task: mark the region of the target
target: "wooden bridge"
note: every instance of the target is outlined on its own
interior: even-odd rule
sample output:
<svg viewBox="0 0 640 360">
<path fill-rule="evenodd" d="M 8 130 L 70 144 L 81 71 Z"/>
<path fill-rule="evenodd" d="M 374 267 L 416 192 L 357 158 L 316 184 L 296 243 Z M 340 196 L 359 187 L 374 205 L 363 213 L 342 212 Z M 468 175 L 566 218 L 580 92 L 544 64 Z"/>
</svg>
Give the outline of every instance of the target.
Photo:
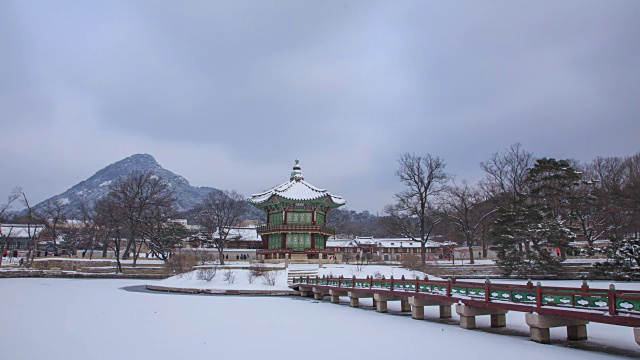
<svg viewBox="0 0 640 360">
<path fill-rule="evenodd" d="M 591 289 L 585 282 L 578 288 L 534 285 L 531 281 L 524 285 L 491 283 L 488 279 L 485 283 L 479 283 L 448 280 L 393 279 L 355 278 L 300 277 L 294 279 L 291 288 L 300 291 L 300 296 L 312 296 L 320 301 L 324 296 L 331 296 L 331 303 L 339 303 L 339 296 L 349 296 L 351 307 L 359 307 L 359 298 L 373 298 L 373 303 L 378 312 L 387 312 L 387 301 L 401 301 L 401 311 L 411 311 L 413 319 L 424 319 L 424 306 L 439 306 L 441 318 L 451 318 L 451 306 L 455 304 L 461 327 L 468 329 L 476 328 L 475 316 L 491 315 L 491 327 L 506 327 L 506 312 L 511 311 L 524 312 L 526 321 L 530 328 L 531 340 L 542 343 L 550 343 L 550 327 L 567 327 L 567 339 L 572 340 L 587 340 L 587 323 L 594 322 L 632 327 L 636 343 L 640 344 L 640 291 L 616 290 L 612 284 L 608 289 Z"/>
</svg>

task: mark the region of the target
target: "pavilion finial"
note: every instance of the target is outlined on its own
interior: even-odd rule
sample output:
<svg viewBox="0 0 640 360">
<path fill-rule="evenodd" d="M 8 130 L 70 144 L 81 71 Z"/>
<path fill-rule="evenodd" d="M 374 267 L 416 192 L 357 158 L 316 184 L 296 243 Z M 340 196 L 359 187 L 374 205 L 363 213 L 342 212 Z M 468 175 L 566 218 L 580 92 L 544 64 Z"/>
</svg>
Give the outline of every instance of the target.
<svg viewBox="0 0 640 360">
<path fill-rule="evenodd" d="M 295 180 L 297 181 L 304 180 L 304 178 L 302 174 L 300 165 L 299 164 L 299 159 L 296 159 L 293 168 L 293 172 L 292 170 L 290 179 L 291 181 Z"/>
</svg>

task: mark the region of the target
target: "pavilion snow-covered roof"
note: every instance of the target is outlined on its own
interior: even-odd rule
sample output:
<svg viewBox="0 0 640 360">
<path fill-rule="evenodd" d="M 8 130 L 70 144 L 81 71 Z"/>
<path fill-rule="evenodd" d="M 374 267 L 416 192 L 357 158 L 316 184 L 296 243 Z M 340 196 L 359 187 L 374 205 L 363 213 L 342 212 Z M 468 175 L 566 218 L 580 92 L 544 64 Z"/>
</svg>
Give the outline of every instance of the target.
<svg viewBox="0 0 640 360">
<path fill-rule="evenodd" d="M 291 174 L 290 180 L 272 189 L 262 193 L 252 195 L 248 201 L 253 204 L 258 204 L 265 203 L 274 196 L 278 196 L 285 199 L 296 201 L 306 201 L 320 199 L 324 197 L 329 197 L 334 204 L 339 205 L 343 205 L 347 203 L 342 197 L 330 194 L 327 190 L 318 188 L 304 181 L 300 168 L 298 159 Z"/>
</svg>

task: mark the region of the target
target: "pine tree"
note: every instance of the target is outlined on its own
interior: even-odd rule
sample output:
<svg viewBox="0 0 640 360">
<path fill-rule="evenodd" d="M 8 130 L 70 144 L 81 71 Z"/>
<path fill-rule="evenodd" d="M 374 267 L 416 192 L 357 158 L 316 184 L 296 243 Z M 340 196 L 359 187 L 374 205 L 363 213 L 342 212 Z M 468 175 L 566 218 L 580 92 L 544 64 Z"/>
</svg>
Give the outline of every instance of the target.
<svg viewBox="0 0 640 360">
<path fill-rule="evenodd" d="M 561 270 L 561 259 L 565 259 L 569 242 L 574 240 L 576 236 L 570 223 L 570 206 L 571 189 L 578 184 L 581 175 L 571 167 L 568 161 L 543 158 L 536 161 L 535 165 L 528 170 L 526 182 L 528 187 L 525 193 L 519 194 L 518 199 L 510 209 L 501 208 L 494 232 L 498 254 L 498 265 L 505 275 L 517 274 L 523 276 L 538 274 L 558 274 Z M 552 256 L 556 249 L 560 250 L 561 257 Z M 525 243 L 524 249 L 518 245 Z"/>
</svg>

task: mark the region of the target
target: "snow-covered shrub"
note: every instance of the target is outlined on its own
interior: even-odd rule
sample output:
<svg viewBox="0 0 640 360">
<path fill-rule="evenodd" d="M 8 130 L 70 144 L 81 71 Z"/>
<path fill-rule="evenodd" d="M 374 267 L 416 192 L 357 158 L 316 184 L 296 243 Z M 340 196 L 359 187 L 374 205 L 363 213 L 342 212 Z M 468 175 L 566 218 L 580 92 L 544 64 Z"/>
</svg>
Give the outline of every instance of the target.
<svg viewBox="0 0 640 360">
<path fill-rule="evenodd" d="M 252 284 L 255 279 L 259 277 L 262 277 L 265 273 L 269 271 L 269 268 L 263 264 L 259 263 L 255 263 L 250 265 L 249 271 L 247 274 L 247 278 L 250 284 Z"/>
<path fill-rule="evenodd" d="M 374 271 L 376 272 L 373 274 L 374 279 L 382 279 L 383 275 L 378 271 Z"/>
<path fill-rule="evenodd" d="M 263 264 L 259 263 L 255 263 L 250 265 L 249 270 L 256 277 L 260 277 L 265 273 L 269 271 L 269 267 Z"/>
<path fill-rule="evenodd" d="M 216 275 L 217 271 L 217 267 L 213 266 L 215 267 L 210 268 L 200 269 L 197 271 L 197 275 L 196 275 L 198 280 L 202 280 L 211 281 Z"/>
<path fill-rule="evenodd" d="M 280 271 L 275 270 L 271 270 L 266 272 L 262 275 L 263 283 L 264 285 L 275 286 L 278 277 L 280 273 Z"/>
<path fill-rule="evenodd" d="M 235 272 L 230 269 L 227 269 L 223 274 L 223 280 L 227 282 L 228 284 L 232 284 L 235 282 L 236 276 Z"/>
<path fill-rule="evenodd" d="M 253 284 L 253 282 L 256 278 L 256 276 L 250 271 L 246 273 L 247 281 L 248 279 L 249 284 Z"/>
</svg>

